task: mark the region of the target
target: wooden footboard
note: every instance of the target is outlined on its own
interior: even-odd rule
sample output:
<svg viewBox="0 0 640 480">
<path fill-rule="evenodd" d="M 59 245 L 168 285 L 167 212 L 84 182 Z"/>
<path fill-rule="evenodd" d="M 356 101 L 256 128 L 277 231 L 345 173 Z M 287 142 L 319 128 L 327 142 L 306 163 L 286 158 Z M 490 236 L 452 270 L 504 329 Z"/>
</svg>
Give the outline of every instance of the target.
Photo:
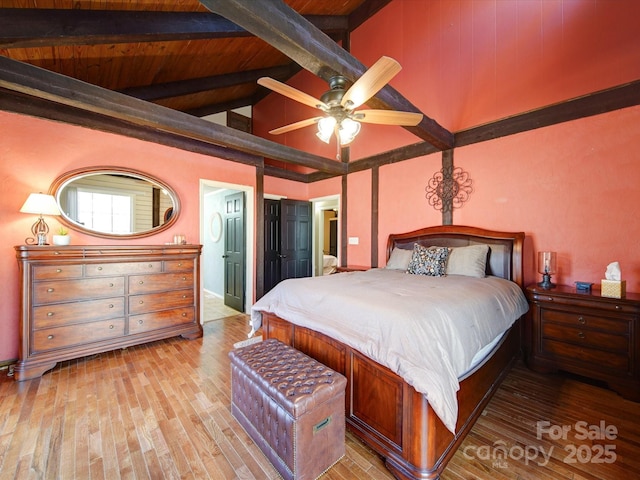
<svg viewBox="0 0 640 480">
<path fill-rule="evenodd" d="M 520 352 L 520 322 L 516 323 L 495 349 L 490 357 L 462 380 L 458 395 L 459 411 L 455 437 L 444 425 L 430 407 L 425 397 L 417 392 L 399 376 L 355 350 L 323 334 L 295 325 L 272 314 L 262 313 L 262 329 L 264 338 L 275 338 L 305 353 L 346 376 L 348 381 L 345 401 L 347 426 L 350 430 L 384 458 L 387 466 L 394 475 L 402 479 L 434 479 L 438 477 L 466 435 Z"/>
</svg>

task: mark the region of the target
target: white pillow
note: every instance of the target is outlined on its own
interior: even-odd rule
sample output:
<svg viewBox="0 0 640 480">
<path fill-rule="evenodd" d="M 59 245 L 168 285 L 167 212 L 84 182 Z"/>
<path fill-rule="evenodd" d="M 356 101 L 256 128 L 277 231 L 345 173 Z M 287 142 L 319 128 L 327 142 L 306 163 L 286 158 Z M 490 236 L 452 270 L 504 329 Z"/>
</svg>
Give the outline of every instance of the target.
<svg viewBox="0 0 640 480">
<path fill-rule="evenodd" d="M 413 251 L 396 247 L 393 249 L 389 259 L 385 267 L 387 269 L 391 269 L 406 270 L 412 257 Z"/>
<path fill-rule="evenodd" d="M 486 264 L 489 247 L 485 244 L 483 245 L 474 245 L 463 247 L 455 247 L 450 251 L 447 263 L 446 270 L 447 275 L 462 275 L 480 278 L 486 277 Z"/>
</svg>

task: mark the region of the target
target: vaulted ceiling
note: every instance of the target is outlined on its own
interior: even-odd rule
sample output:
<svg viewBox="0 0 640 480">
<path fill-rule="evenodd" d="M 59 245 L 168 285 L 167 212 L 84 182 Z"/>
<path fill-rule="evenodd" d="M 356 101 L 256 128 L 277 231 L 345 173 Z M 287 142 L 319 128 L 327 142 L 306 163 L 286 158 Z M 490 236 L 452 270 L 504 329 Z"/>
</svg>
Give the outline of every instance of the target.
<svg viewBox="0 0 640 480">
<path fill-rule="evenodd" d="M 262 76 L 269 76 L 284 82 L 304 67 L 327 81 L 331 75 L 340 74 L 353 81 L 365 72 L 365 67 L 340 46 L 349 47 L 349 33 L 386 5 L 391 0 L 288 0 L 284 2 L 269 0 L 164 1 L 40 0 L 4 0 L 0 12 L 0 55 L 23 64 L 2 62 L 2 70 L 11 76 L 39 78 L 45 92 L 36 96 L 51 101 L 59 101 L 60 92 L 53 91 L 58 81 L 60 89 L 81 89 L 91 96 L 91 90 L 80 84 L 67 84 L 59 77 L 48 77 L 45 72 L 24 67 L 33 66 L 156 105 L 198 117 L 255 104 L 270 92 L 255 83 Z M 453 136 L 427 117 L 423 124 L 410 128 L 417 136 L 434 144 L 437 149 L 451 147 Z M 391 87 L 385 87 L 369 104 L 382 109 L 418 110 Z M 302 159 L 299 164 L 333 174 L 344 173 L 344 166 L 334 165 L 334 160 Z M 269 157 L 279 148 L 259 145 L 252 149 L 232 143 L 225 144 L 250 154 Z M 36 85 L 15 89 L 10 79 L 0 86 L 28 95 L 41 89 Z M 85 108 L 84 102 L 76 100 L 65 102 L 72 107 Z M 292 161 L 290 152 L 281 152 L 279 160 Z M 127 121 L 133 120 L 116 113 L 115 118 Z M 92 110 L 104 110 L 104 106 Z"/>
<path fill-rule="evenodd" d="M 296 150 L 249 134 L 209 123 L 199 117 L 255 104 L 270 92 L 255 83 L 261 75 L 285 81 L 303 68 L 326 80 L 337 73 L 354 82 L 367 68 L 348 52 L 351 32 L 392 0 L 39 0 L 2 0 L 0 11 L 0 109 L 35 115 L 115 132 L 266 168 L 265 173 L 301 181 L 313 181 L 545 125 L 638 103 L 638 83 L 587 100 L 581 99 L 537 113 L 531 112 L 505 122 L 452 134 L 426 115 L 420 125 L 406 128 L 416 136 L 418 143 L 349 164 Z M 372 108 L 420 111 L 388 84 L 366 104 Z M 302 175 L 265 166 L 265 158 L 313 169 L 314 173 Z"/>
</svg>

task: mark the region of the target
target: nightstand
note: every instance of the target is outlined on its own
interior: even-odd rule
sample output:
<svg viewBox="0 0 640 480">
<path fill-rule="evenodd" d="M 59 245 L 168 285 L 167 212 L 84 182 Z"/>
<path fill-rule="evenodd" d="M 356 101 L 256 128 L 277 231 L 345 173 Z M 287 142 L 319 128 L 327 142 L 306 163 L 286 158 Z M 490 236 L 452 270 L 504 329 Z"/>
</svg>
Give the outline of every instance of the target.
<svg viewBox="0 0 640 480">
<path fill-rule="evenodd" d="M 599 288 L 594 287 L 590 293 L 577 292 L 574 287 L 560 285 L 547 290 L 531 284 L 525 291 L 531 306 L 528 318 L 526 349 L 527 364 L 532 370 L 543 372 L 562 370 L 606 382 L 610 388 L 626 398 L 635 401 L 640 401 L 640 294 L 629 293 L 622 299 L 602 297 Z"/>
<path fill-rule="evenodd" d="M 357 265 L 349 265 L 345 266 L 338 266 L 335 271 L 339 273 L 344 272 L 366 271 L 370 269 L 370 267 Z"/>
</svg>

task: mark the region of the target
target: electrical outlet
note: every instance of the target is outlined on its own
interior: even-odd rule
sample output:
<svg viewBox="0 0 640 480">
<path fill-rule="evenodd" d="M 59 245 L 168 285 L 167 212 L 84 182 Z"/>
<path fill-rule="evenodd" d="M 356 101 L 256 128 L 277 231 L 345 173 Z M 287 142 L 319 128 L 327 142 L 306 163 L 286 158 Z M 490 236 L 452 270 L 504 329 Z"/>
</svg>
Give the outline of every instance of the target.
<svg viewBox="0 0 640 480">
<path fill-rule="evenodd" d="M 351 245 L 358 245 L 359 243 L 359 237 L 349 237 L 348 242 Z"/>
</svg>

